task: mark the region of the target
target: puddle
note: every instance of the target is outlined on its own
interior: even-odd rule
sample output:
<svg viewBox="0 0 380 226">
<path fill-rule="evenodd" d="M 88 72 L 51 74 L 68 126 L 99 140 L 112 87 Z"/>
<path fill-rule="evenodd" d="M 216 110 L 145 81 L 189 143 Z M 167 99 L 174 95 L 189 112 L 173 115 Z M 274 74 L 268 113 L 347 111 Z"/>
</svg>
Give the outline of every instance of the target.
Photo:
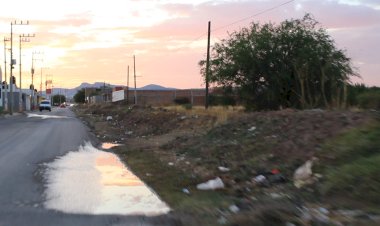
<svg viewBox="0 0 380 226">
<path fill-rule="evenodd" d="M 121 146 L 123 146 L 123 144 L 109 143 L 102 143 L 101 148 L 104 149 L 110 149 L 114 147 Z"/>
<path fill-rule="evenodd" d="M 45 193 L 46 197 L 45 208 L 62 211 L 68 213 L 97 214 L 145 215 L 148 216 L 154 216 L 168 213 L 170 209 L 167 204 L 160 200 L 158 196 L 128 169 L 124 165 L 117 156 L 111 153 L 101 151 L 87 144 L 76 152 L 71 152 L 51 163 L 47 164 L 47 170 L 45 174 L 47 184 Z"/>
<path fill-rule="evenodd" d="M 27 117 L 30 118 L 32 117 L 44 119 L 52 118 L 57 119 L 68 118 L 70 117 L 65 116 L 49 115 L 43 115 L 37 114 L 27 113 Z"/>
</svg>

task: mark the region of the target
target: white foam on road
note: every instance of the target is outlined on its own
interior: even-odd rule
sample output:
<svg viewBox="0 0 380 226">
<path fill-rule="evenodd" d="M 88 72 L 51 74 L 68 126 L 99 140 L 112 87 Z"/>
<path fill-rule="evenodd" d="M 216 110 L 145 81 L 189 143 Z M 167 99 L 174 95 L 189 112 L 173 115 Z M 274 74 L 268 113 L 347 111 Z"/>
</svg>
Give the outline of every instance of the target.
<svg viewBox="0 0 380 226">
<path fill-rule="evenodd" d="M 47 165 L 46 179 L 47 183 L 45 195 L 46 195 L 45 208 L 62 211 L 68 213 L 99 214 L 145 215 L 150 216 L 165 214 L 169 212 L 170 208 L 157 195 L 129 170 L 125 166 L 115 154 L 101 151 L 88 144 L 75 152 L 71 152 L 64 156 Z"/>
<path fill-rule="evenodd" d="M 35 118 L 48 119 L 52 118 L 57 119 L 68 118 L 70 117 L 65 116 L 49 115 L 44 115 L 29 113 L 27 113 L 27 117 L 30 118 L 34 117 Z"/>
</svg>

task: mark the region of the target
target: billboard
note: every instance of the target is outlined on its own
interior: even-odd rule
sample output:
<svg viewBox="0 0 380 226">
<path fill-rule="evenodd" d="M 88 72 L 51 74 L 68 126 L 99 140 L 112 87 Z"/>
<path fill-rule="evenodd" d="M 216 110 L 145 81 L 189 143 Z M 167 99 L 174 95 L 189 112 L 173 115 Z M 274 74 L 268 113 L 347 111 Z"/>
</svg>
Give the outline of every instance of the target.
<svg viewBox="0 0 380 226">
<path fill-rule="evenodd" d="M 116 91 L 112 92 L 112 102 L 115 102 L 120 101 L 125 99 L 125 94 L 124 90 L 118 90 L 120 91 Z"/>
</svg>

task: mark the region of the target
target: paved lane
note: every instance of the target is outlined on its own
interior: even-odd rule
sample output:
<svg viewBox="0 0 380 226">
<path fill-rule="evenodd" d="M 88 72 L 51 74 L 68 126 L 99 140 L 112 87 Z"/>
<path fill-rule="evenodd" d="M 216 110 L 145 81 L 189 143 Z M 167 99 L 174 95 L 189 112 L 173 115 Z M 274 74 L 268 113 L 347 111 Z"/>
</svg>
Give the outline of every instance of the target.
<svg viewBox="0 0 380 226">
<path fill-rule="evenodd" d="M 56 157 L 61 156 L 71 151 L 75 151 L 87 141 L 94 143 L 94 138 L 89 132 L 88 128 L 81 123 L 69 109 L 63 109 L 55 108 L 52 112 L 34 113 L 49 116 L 62 116 L 65 118 L 48 118 L 44 119 L 37 116 L 29 117 L 22 115 L 5 118 L 0 118 L 0 226 L 22 226 L 67 225 L 73 226 L 78 225 L 152 225 L 152 219 L 144 217 L 134 216 L 100 215 L 90 215 L 66 214 L 52 210 L 48 210 L 43 207 L 44 199 L 44 181 L 43 176 L 44 168 L 44 164 L 53 161 Z M 162 225 L 168 225 L 166 222 Z"/>
</svg>

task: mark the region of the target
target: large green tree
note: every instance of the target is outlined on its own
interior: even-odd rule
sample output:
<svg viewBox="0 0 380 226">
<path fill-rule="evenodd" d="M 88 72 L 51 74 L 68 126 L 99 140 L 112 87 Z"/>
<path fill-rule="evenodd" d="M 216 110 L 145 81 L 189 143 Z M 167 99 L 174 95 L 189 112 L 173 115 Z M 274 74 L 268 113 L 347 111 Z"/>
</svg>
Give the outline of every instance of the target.
<svg viewBox="0 0 380 226">
<path fill-rule="evenodd" d="M 73 96 L 75 102 L 78 103 L 85 103 L 85 89 L 83 88 L 79 90 L 78 90 L 76 94 L 74 96 L 74 98 Z"/>
<path fill-rule="evenodd" d="M 349 58 L 345 55 L 344 51 L 337 48 L 333 40 L 327 33 L 325 29 L 319 27 L 317 21 L 308 14 L 301 19 L 286 20 L 278 25 L 271 23 L 261 25 L 253 22 L 249 27 L 233 33 L 229 37 L 214 45 L 212 50 L 209 81 L 217 86 L 232 87 L 239 92 L 241 98 L 247 106 L 258 110 L 265 109 L 277 109 L 281 107 L 311 108 L 316 107 L 339 107 L 345 103 L 344 92 L 350 76 L 355 74 Z M 206 63 L 203 59 L 200 63 L 202 75 L 205 76 L 205 69 Z"/>
</svg>

